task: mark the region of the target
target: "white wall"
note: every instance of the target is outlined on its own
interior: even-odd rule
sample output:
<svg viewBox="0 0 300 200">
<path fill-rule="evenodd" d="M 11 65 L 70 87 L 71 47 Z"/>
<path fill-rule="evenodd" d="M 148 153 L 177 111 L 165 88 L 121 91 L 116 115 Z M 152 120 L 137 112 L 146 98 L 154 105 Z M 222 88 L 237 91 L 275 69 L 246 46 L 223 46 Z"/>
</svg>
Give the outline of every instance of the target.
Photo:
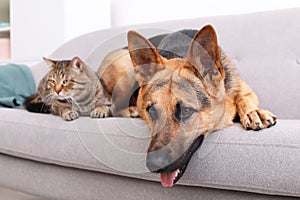
<svg viewBox="0 0 300 200">
<path fill-rule="evenodd" d="M 64 34 L 64 40 L 67 41 L 71 39 L 81 35 L 85 33 L 103 29 L 110 28 L 111 22 L 110 4 L 110 0 L 64 0 L 64 29 L 65 27 Z"/>
<path fill-rule="evenodd" d="M 86 33 L 110 27 L 111 23 L 110 4 L 110 0 L 29 0 L 10 0 L 10 5 L 11 11 L 10 15 L 11 31 L 11 44 L 12 50 L 11 54 L 13 62 L 17 62 L 41 60 L 42 57 L 49 55 L 65 42 Z"/>
<path fill-rule="evenodd" d="M 247 1 L 243 0 L 179 0 L 181 1 L 174 0 L 150 0 L 146 1 L 140 0 L 111 0 L 112 10 L 112 26 L 121 26 L 131 24 L 135 24 L 169 20 L 187 18 L 193 18 L 207 16 L 237 14 L 261 11 L 295 7 L 300 7 L 300 0 L 250 0 Z"/>
<path fill-rule="evenodd" d="M 179 1 L 173 0 L 10 0 L 12 11 L 10 12 L 12 29 L 11 31 L 12 61 L 24 61 L 41 60 L 41 57 L 50 55 L 51 53 L 65 42 L 76 37 L 89 32 L 106 28 L 126 25 L 162 21 L 176 19 L 191 18 L 229 14 L 236 14 L 260 11 L 293 7 L 300 7 L 300 0 L 251 0 L 246 1 L 240 0 L 183 0 Z M 2 2 L 8 0 L 0 0 Z"/>
<path fill-rule="evenodd" d="M 11 51 L 12 61 L 25 61 L 40 60 L 42 56 L 47 56 L 64 42 L 64 38 L 63 7 L 61 4 L 61 0 L 17 0 L 10 0 L 10 6 L 11 10 L 10 14 L 11 32 Z"/>
</svg>

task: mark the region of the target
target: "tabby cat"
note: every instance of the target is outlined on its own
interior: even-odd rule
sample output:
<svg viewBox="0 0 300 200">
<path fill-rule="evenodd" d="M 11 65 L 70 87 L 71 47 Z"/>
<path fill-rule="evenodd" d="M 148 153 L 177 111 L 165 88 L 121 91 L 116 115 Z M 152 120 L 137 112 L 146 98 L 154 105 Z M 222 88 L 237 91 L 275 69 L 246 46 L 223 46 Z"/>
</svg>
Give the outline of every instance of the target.
<svg viewBox="0 0 300 200">
<path fill-rule="evenodd" d="M 49 71 L 40 82 L 38 86 L 37 93 L 26 99 L 24 106 L 29 112 L 50 113 L 61 116 L 64 119 L 68 121 L 73 120 L 79 117 L 79 115 L 89 115 L 93 118 L 103 118 L 110 115 L 111 97 L 107 94 L 105 92 L 98 78 L 92 70 L 88 68 L 80 58 L 75 57 L 71 60 L 64 60 L 60 61 L 43 58 L 49 67 Z"/>
</svg>

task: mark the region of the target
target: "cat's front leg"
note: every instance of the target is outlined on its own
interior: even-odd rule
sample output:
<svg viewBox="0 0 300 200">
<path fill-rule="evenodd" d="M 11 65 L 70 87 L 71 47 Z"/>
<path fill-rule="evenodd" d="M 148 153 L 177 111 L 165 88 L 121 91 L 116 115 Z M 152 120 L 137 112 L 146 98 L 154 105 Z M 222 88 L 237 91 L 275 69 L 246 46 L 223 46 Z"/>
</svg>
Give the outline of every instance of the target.
<svg viewBox="0 0 300 200">
<path fill-rule="evenodd" d="M 57 103 L 53 103 L 51 107 L 51 110 L 52 114 L 61 116 L 64 120 L 69 121 L 71 121 L 78 118 L 79 117 L 79 113 L 76 111 L 71 107 L 62 105 L 58 105 Z"/>
<path fill-rule="evenodd" d="M 102 105 L 104 106 L 99 106 L 97 107 L 91 112 L 90 117 L 95 118 L 104 118 L 109 116 L 110 110 L 110 106 Z"/>
<path fill-rule="evenodd" d="M 64 109 L 61 114 L 62 118 L 66 120 L 67 121 L 71 121 L 77 119 L 79 117 L 79 113 L 76 111 L 72 109 Z"/>
</svg>

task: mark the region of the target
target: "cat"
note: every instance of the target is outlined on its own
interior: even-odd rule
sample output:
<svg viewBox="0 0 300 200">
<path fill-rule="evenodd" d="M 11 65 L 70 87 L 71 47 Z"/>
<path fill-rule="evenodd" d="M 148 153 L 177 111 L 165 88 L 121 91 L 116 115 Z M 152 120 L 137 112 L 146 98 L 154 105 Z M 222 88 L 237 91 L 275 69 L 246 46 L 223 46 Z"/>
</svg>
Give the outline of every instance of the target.
<svg viewBox="0 0 300 200">
<path fill-rule="evenodd" d="M 47 58 L 43 58 L 49 67 L 49 71 L 40 82 L 37 89 L 37 93 L 27 98 L 24 103 L 24 108 L 31 112 L 44 113 L 50 113 L 60 116 L 67 121 L 73 120 L 79 117 L 79 115 L 89 115 L 93 118 L 101 118 L 108 117 L 111 112 L 111 98 L 104 90 L 100 81 L 94 72 L 78 57 L 75 57 L 71 60 L 52 60 Z"/>
</svg>

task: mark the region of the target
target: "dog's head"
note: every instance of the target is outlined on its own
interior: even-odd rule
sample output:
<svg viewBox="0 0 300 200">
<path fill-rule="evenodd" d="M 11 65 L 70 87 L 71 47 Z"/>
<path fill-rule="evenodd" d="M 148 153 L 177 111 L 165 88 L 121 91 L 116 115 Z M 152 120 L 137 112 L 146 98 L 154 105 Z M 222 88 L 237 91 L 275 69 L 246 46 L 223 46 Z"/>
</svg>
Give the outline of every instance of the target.
<svg viewBox="0 0 300 200">
<path fill-rule="evenodd" d="M 224 70 L 221 64 L 216 33 L 212 26 L 208 25 L 196 33 L 189 47 L 187 58 L 174 58 L 168 60 L 159 55 L 158 50 L 145 38 L 134 31 L 128 32 L 128 46 L 131 59 L 134 67 L 135 77 L 140 86 L 137 104 L 140 116 L 148 123 L 151 128 L 152 139 L 148 148 L 147 159 L 147 166 L 151 172 L 161 173 L 161 182 L 163 186 L 168 187 L 173 186 L 181 177 L 185 170 L 190 159 L 194 153 L 202 143 L 204 139 L 211 131 L 216 130 L 224 115 L 225 88 L 224 85 Z"/>
</svg>

